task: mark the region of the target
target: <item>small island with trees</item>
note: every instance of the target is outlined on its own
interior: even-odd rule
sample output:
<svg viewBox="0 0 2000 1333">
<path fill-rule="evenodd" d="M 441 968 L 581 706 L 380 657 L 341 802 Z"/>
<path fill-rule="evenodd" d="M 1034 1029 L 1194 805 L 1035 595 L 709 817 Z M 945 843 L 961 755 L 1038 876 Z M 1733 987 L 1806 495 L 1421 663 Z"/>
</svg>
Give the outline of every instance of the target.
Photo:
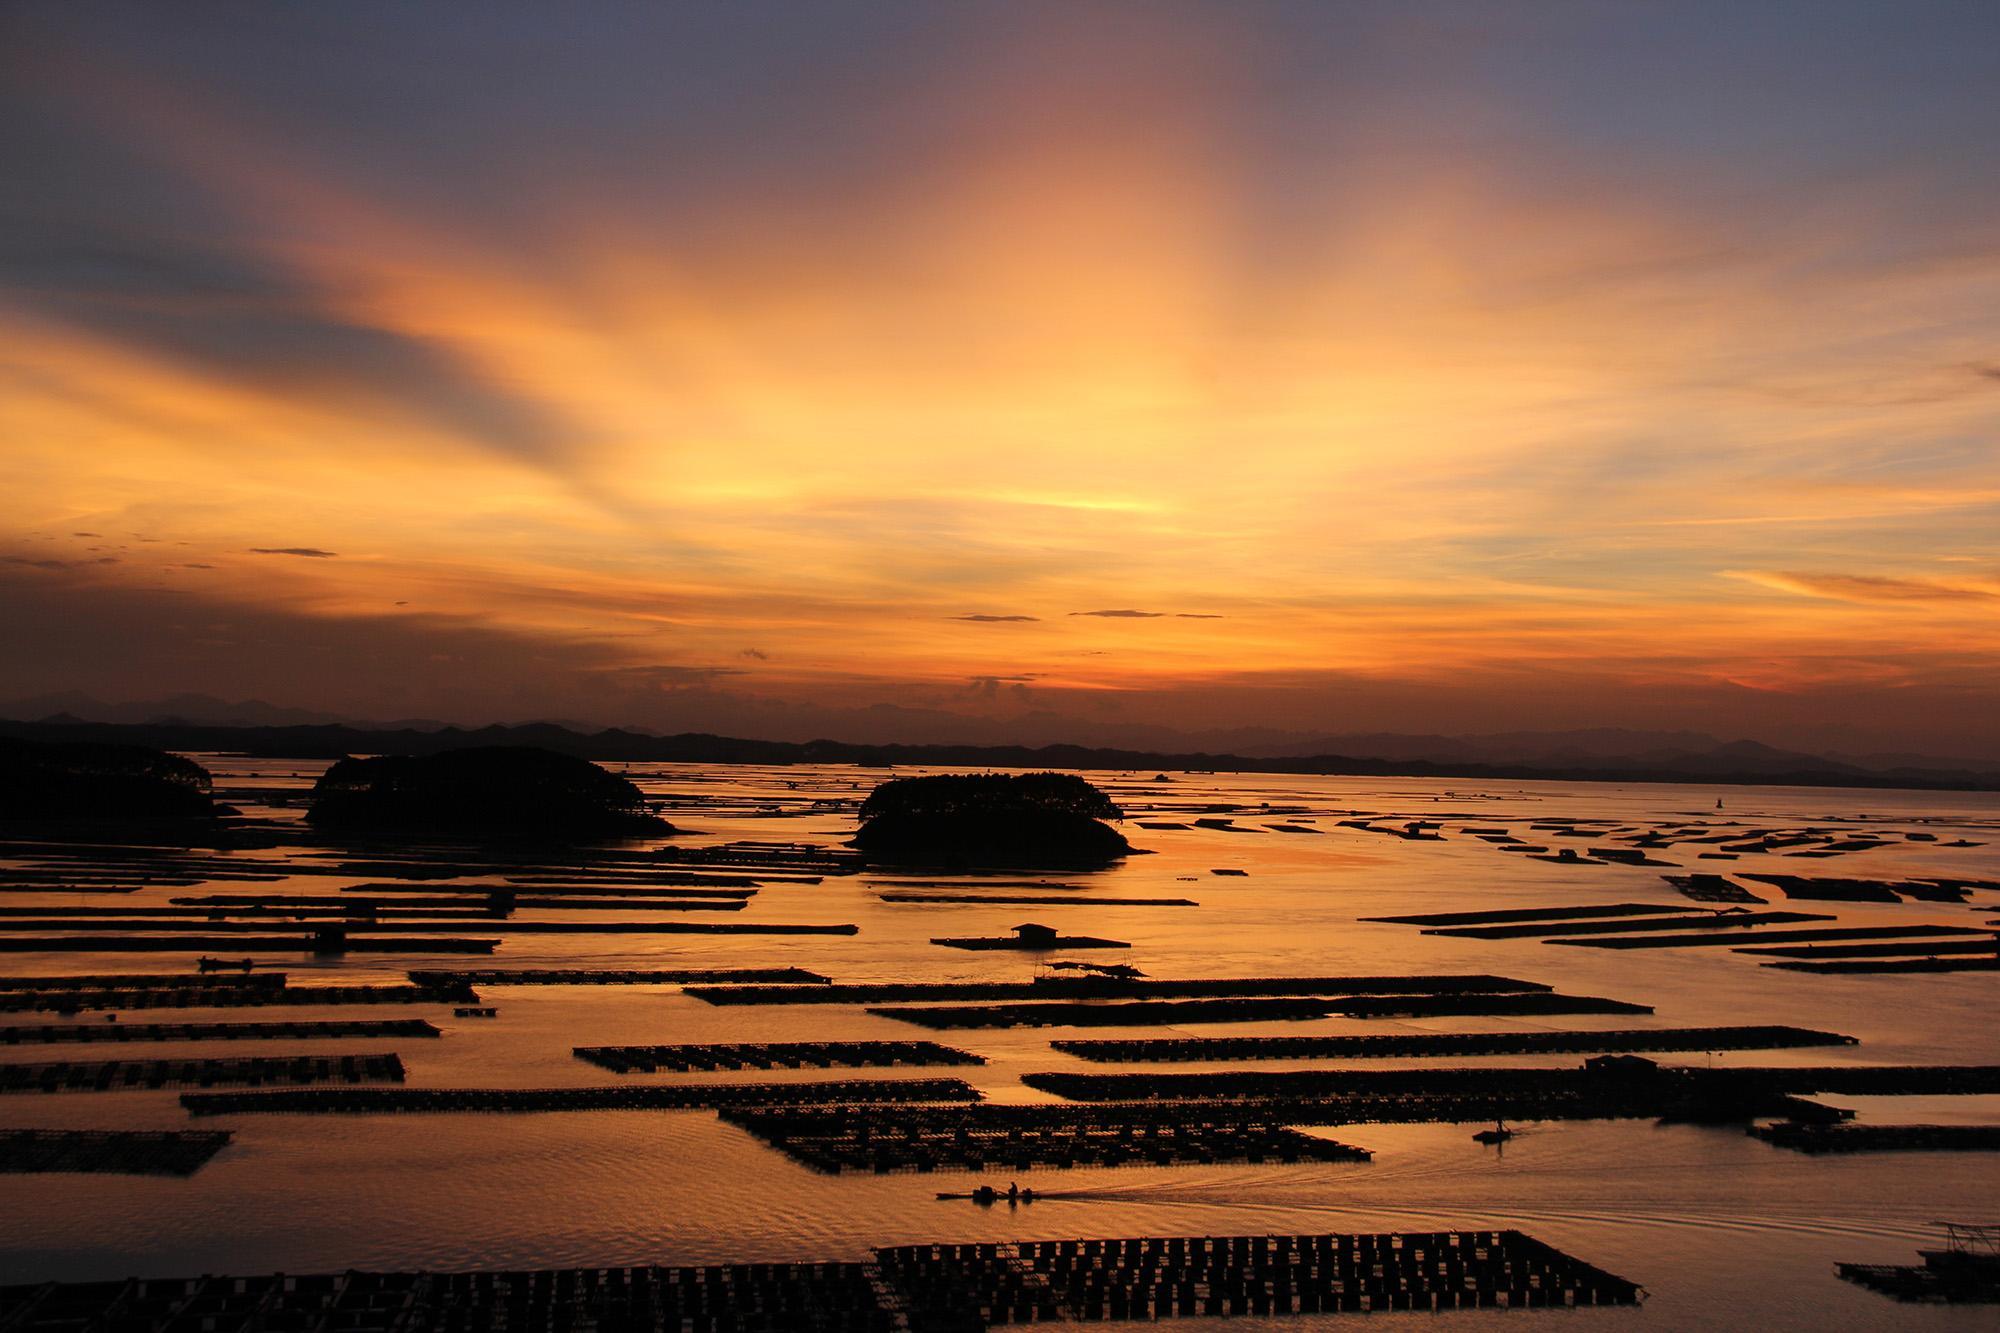
<svg viewBox="0 0 2000 1333">
<path fill-rule="evenodd" d="M 582 840 L 654 836 L 674 833 L 672 824 L 652 813 L 640 789 L 630 781 L 583 759 L 536 747 L 470 747 L 421 756 L 393 755 L 343 759 L 329 767 L 314 787 L 308 820 L 323 831 L 345 833 L 428 833 L 498 838 Z"/>
<path fill-rule="evenodd" d="M 1104 867 L 1136 850 L 1105 821 L 1122 820 L 1123 812 L 1105 793 L 1078 775 L 1047 772 L 944 775 L 895 779 L 877 786 L 860 807 L 861 826 L 850 844 L 873 861 L 946 866 L 1081 869 Z"/>
<path fill-rule="evenodd" d="M 210 774 L 201 765 L 185 757 L 140 745 L 0 739 L 0 821 L 38 820 L 95 821 L 211 820 L 225 811 L 213 801 Z"/>
</svg>

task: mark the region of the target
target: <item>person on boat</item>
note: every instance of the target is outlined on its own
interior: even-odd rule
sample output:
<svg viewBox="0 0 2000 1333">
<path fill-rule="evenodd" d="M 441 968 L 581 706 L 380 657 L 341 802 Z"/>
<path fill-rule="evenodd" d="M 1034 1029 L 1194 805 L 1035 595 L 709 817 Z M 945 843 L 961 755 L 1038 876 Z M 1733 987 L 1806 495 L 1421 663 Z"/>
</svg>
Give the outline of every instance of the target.
<svg viewBox="0 0 2000 1333">
<path fill-rule="evenodd" d="M 1011 1181 L 1005 1194 L 1011 1203 L 1019 1200 L 1020 1194 L 1020 1188 L 1016 1182 Z"/>
</svg>

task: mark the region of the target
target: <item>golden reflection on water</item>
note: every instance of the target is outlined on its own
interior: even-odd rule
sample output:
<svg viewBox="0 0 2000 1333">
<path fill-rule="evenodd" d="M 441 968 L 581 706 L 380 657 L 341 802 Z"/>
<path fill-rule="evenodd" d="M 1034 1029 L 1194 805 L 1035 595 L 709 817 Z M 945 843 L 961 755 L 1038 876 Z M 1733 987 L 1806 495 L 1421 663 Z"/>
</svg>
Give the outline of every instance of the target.
<svg viewBox="0 0 2000 1333">
<path fill-rule="evenodd" d="M 1834 1260 L 1905 1262 L 1937 1217 L 1992 1220 L 2000 1169 L 1979 1153 L 1807 1158 L 1722 1130 L 1633 1122 L 1537 1124 L 1495 1152 L 1458 1125 L 1367 1125 L 1320 1131 L 1375 1151 L 1370 1164 L 1093 1169 L 1033 1173 L 1036 1185 L 1088 1196 L 989 1209 L 932 1197 L 972 1182 L 961 1174 L 819 1177 L 702 1111 L 517 1115 L 235 1117 L 236 1143 L 192 1179 L 14 1175 L 0 1217 L 0 1281 L 361 1267 L 515 1267 L 858 1257 L 871 1244 L 1067 1236 L 1516 1226 L 1650 1288 L 1648 1327 L 1966 1325 L 1966 1312 L 1902 1308 L 1832 1278 Z M 878 875 L 766 885 L 737 920 L 858 923 L 856 937 L 505 936 L 493 967 L 806 967 L 842 980 L 1022 980 L 1038 970 L 1031 956 L 941 950 L 931 936 L 1000 933 L 1026 919 L 1132 942 L 1114 955 L 1157 977 L 1485 971 L 1656 1006 L 1652 1017 L 1492 1018 L 952 1032 L 941 1038 L 989 1060 L 974 1070 L 854 1071 L 859 1078 L 960 1072 L 994 1101 L 1042 1100 L 1018 1080 L 1033 1070 L 1098 1068 L 1049 1050 L 1052 1038 L 1787 1024 L 1855 1034 L 1860 1047 L 1660 1056 L 1667 1062 L 1990 1063 L 1994 974 L 1837 977 L 1778 972 L 1727 949 L 1608 951 L 1513 940 L 1448 939 L 1356 918 L 1401 913 L 1630 901 L 1683 905 L 1656 867 L 1557 865 L 1503 852 L 1455 830 L 1568 816 L 1629 822 L 1733 818 L 1753 828 L 1846 820 L 1889 833 L 1973 824 L 1974 849 L 1908 841 L 1832 861 L 1758 859 L 1771 872 L 1892 876 L 1928 873 L 2000 880 L 2000 799 L 1987 794 L 1731 789 L 1664 787 L 1186 774 L 1165 785 L 1099 774 L 1135 814 L 1127 835 L 1151 853 L 1099 874 L 1045 876 L 1082 885 L 1075 906 L 884 905 Z M 439 1010 L 442 1040 L 396 1042 L 413 1086 L 554 1086 L 604 1083 L 605 1073 L 570 1056 L 579 1045 L 934 1037 L 853 1006 L 713 1007 L 666 987 L 482 987 L 499 1020 L 458 1020 Z M 852 814 L 807 809 L 819 797 L 860 797 L 881 770 L 638 766 L 642 786 L 693 802 L 668 813 L 696 846 L 737 839 L 833 842 L 852 828 Z M 187 1124 L 173 1092 L 0 1098 L 0 1126 L 171 1128 Z M 1319 836 L 1137 828 L 1143 804 L 1306 806 Z M 1834 1098 L 1871 1120 L 2000 1123 L 2000 1098 Z M 4 1048 L 7 1060 L 282 1054 L 297 1042 L 176 1043 L 161 1047 Z M 1988 891 L 1983 915 L 1955 905 L 1783 904 L 1836 914 L 1840 924 L 1985 921 L 2000 904 Z M 480 960 L 369 956 L 285 965 L 297 980 L 395 980 L 404 966 L 482 966 Z M 213 759 L 219 787 L 297 796 L 319 764 Z M 10 957 L 9 972 L 175 971 L 182 957 L 84 954 Z M 1338 826 L 1354 810 L 1444 819 L 1446 839 L 1408 842 Z M 1092 896 L 1186 896 L 1199 908 L 1089 906 Z M 129 904 L 258 886 L 218 884 L 211 889 L 144 889 Z M 349 881 L 314 876 L 269 887 L 321 894 Z M 245 1012 L 173 1011 L 159 1021 L 243 1020 Z M 355 1017 L 352 1010 L 287 1008 L 285 1019 Z M 319 1042 L 330 1053 L 390 1048 L 390 1042 Z M 1694 862 L 1686 845 L 1661 855 L 1701 871 L 1733 864 Z M 73 905 L 84 897 L 9 895 L 20 904 Z M 622 1081 L 697 1081 L 717 1075 L 657 1073 Z M 780 1071 L 722 1077 L 783 1080 L 829 1075 Z"/>
</svg>

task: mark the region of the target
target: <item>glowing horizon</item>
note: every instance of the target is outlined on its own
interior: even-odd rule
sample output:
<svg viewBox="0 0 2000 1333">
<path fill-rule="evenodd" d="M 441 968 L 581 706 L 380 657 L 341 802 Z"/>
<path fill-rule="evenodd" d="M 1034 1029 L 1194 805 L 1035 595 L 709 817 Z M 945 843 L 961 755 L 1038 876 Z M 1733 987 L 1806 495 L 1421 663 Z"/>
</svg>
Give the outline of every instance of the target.
<svg viewBox="0 0 2000 1333">
<path fill-rule="evenodd" d="M 1186 729 L 1494 730 L 1555 724 L 1669 726 L 2000 755 L 2000 291 L 1995 110 L 1976 53 L 1999 33 L 1976 7 L 1659 9 L 1151 6 L 804 9 L 782 39 L 745 16 L 604 5 L 595 24 L 546 33 L 533 8 L 500 7 L 481 33 L 414 10 L 179 13 L 97 4 L 16 9 L 5 22 L 5 143 L 23 194 L 0 215 L 0 608 L 46 647 L 8 656 L 0 699 L 75 688 L 126 699 L 190 690 L 375 716 L 576 717 L 638 725 L 793 716 L 775 732 L 886 704 L 992 719 L 1031 711 Z"/>
</svg>

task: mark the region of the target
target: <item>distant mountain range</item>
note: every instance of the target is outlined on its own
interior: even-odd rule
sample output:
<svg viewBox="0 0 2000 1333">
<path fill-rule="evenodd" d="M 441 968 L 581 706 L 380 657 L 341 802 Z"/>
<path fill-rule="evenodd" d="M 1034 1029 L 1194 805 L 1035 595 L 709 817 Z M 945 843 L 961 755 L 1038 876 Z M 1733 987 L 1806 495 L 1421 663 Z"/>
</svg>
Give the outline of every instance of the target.
<svg viewBox="0 0 2000 1333">
<path fill-rule="evenodd" d="M 1313 734 L 1254 727 L 1186 731 L 1155 725 L 1091 721 L 1038 711 L 1001 719 L 892 705 L 789 719 L 791 735 L 864 736 L 858 748 L 938 745 L 937 736 L 949 736 L 942 748 L 1040 748 L 1065 745 L 1109 752 L 1224 756 L 1237 760 L 1311 760 L 1332 757 L 1429 764 L 1442 769 L 1473 765 L 1546 770 L 1608 767 L 1617 770 L 1802 770 L 1824 767 L 1861 773 L 2000 773 L 2000 757 L 1906 753 L 1851 753 L 1825 748 L 1770 748 L 1751 741 L 1727 741 L 1703 732 L 1602 728 L 1451 735 L 1386 732 Z M 183 693 L 146 701 L 109 703 L 77 690 L 0 702 L 0 718 L 27 721 L 58 719 L 120 724 L 217 726 L 239 728 L 346 727 L 365 732 L 441 732 L 477 729 L 435 718 L 374 719 L 271 704 L 261 700 L 228 701 L 208 695 Z M 603 724 L 564 718 L 536 719 L 586 736 L 600 733 Z M 623 728 L 617 734 L 661 737 L 660 729 Z M 770 733 L 746 727 L 751 737 Z"/>
<path fill-rule="evenodd" d="M 63 717 L 85 721 L 130 724 L 191 724 L 242 727 L 278 727 L 346 724 L 389 729 L 435 730 L 444 728 L 445 722 L 417 719 L 381 722 L 304 709 L 284 707 L 257 700 L 230 702 L 207 695 L 184 693 L 148 701 L 109 703 L 79 691 L 66 691 L 0 703 L 0 718 L 28 720 Z"/>
<path fill-rule="evenodd" d="M 2000 765 L 1893 756 L 1877 761 L 1785 751 L 1747 740 L 1724 743 L 1700 734 L 1602 730 L 1454 738 L 1394 735 L 1331 737 L 1300 744 L 1298 753 L 1250 754 L 1054 745 L 863 744 L 828 740 L 779 742 L 690 733 L 663 736 L 622 729 L 594 730 L 550 722 L 468 729 L 429 722 L 368 726 L 321 720 L 297 721 L 298 711 L 254 703 L 218 706 L 230 722 L 206 722 L 155 711 L 146 721 L 99 720 L 63 713 L 22 721 L 0 721 L 0 735 L 43 740 L 123 741 L 179 751 L 231 752 L 278 758 L 326 758 L 368 753 L 428 753 L 471 745 L 535 745 L 595 760 L 661 762 L 895 764 L 1085 769 L 1230 771 L 1516 780 L 1561 780 L 1982 790 L 2000 790 Z M 168 700 L 127 709 L 162 709 L 176 702 Z"/>
</svg>

